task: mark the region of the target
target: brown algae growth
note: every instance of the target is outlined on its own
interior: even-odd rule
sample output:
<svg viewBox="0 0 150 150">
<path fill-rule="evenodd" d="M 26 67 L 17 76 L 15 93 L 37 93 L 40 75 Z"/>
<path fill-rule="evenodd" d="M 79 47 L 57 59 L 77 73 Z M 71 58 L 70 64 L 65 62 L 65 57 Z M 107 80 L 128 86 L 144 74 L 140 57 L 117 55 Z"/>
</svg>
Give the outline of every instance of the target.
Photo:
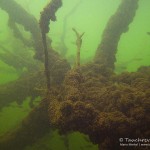
<svg viewBox="0 0 150 150">
<path fill-rule="evenodd" d="M 0 86 L 0 110 L 15 100 L 20 106 L 26 97 L 31 97 L 31 104 L 32 110 L 16 129 L 10 131 L 0 137 L 0 149 L 5 150 L 19 150 L 24 149 L 28 146 L 34 144 L 37 140 L 41 138 L 52 129 L 57 129 L 61 135 L 66 135 L 70 133 L 79 131 L 79 132 L 89 136 L 90 141 L 94 144 L 98 144 L 99 150 L 107 150 L 120 149 L 119 138 L 129 137 L 136 138 L 150 138 L 150 131 L 149 127 L 150 123 L 150 66 L 145 66 L 141 67 L 135 72 L 130 73 L 126 72 L 120 74 L 116 74 L 114 65 L 116 61 L 117 48 L 121 35 L 129 30 L 129 24 L 133 21 L 138 5 L 139 0 L 122 0 L 116 12 L 109 20 L 104 30 L 101 41 L 98 47 L 93 61 L 83 65 L 80 62 L 80 50 L 82 43 L 83 34 L 79 34 L 75 28 L 73 28 L 77 38 L 76 45 L 77 46 L 76 67 L 71 69 L 71 65 L 58 53 L 53 49 L 51 44 L 52 40 L 46 35 L 49 31 L 49 25 L 50 21 L 56 21 L 56 16 L 55 14 L 58 8 L 62 7 L 62 0 L 53 0 L 46 6 L 41 14 L 40 27 L 38 21 L 33 16 L 28 13 L 18 4 L 13 0 L 10 1 L 6 0 L 0 0 L 0 8 L 8 13 L 11 24 L 11 28 L 15 31 L 19 31 L 14 24 L 21 24 L 25 29 L 31 33 L 33 40 L 32 46 L 35 52 L 34 60 L 38 61 L 38 66 L 35 62 L 34 67 L 31 68 L 27 66 L 27 71 L 20 76 L 17 80 Z M 33 106 L 32 103 L 37 96 L 44 96 L 38 106 Z M 24 44 L 28 43 L 21 35 L 20 31 L 16 36 L 21 39 Z M 16 8 L 22 17 L 16 15 L 12 9 Z M 135 148 L 140 150 L 140 146 Z M 44 69 L 43 63 L 45 63 L 45 67 Z"/>
</svg>

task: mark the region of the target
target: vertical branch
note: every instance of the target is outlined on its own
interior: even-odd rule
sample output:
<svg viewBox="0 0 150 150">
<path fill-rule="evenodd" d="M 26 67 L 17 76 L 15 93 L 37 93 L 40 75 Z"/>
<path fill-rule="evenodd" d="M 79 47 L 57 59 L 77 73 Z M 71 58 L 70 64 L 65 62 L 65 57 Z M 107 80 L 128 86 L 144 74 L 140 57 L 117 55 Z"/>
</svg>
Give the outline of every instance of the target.
<svg viewBox="0 0 150 150">
<path fill-rule="evenodd" d="M 80 52 L 82 44 L 82 38 L 84 34 L 85 33 L 79 34 L 74 27 L 73 29 L 72 27 L 72 29 L 75 33 L 77 38 L 76 41 L 77 50 L 76 63 L 76 67 L 79 68 L 80 66 Z"/>
<path fill-rule="evenodd" d="M 77 1 L 79 2 L 77 3 L 76 4 L 64 17 L 63 22 L 63 27 L 62 34 L 60 38 L 62 46 L 61 47 L 61 55 L 64 56 L 66 55 L 67 51 L 67 47 L 65 43 L 66 34 L 67 32 L 67 28 L 68 20 L 71 16 L 72 15 L 77 11 L 78 11 L 78 7 L 79 7 L 83 0 L 79 0 L 81 1 Z"/>
<path fill-rule="evenodd" d="M 45 73 L 47 81 L 47 88 L 49 91 L 51 86 L 50 83 L 50 74 L 49 65 L 48 52 L 46 40 L 46 33 L 43 33 L 42 31 L 42 39 L 44 51 L 45 60 L 44 64 L 45 68 Z"/>
<path fill-rule="evenodd" d="M 40 21 L 39 22 L 41 30 L 42 38 L 43 45 L 45 58 L 45 73 L 47 81 L 47 88 L 49 91 L 51 86 L 50 83 L 50 77 L 49 62 L 49 58 L 48 60 L 49 56 L 47 47 L 46 38 L 46 33 L 48 33 L 50 29 L 49 27 L 50 21 L 50 20 L 52 21 L 56 21 L 56 17 L 55 14 L 58 9 L 58 8 L 62 6 L 62 1 L 60 0 L 52 0 L 44 9 L 41 13 Z"/>
</svg>

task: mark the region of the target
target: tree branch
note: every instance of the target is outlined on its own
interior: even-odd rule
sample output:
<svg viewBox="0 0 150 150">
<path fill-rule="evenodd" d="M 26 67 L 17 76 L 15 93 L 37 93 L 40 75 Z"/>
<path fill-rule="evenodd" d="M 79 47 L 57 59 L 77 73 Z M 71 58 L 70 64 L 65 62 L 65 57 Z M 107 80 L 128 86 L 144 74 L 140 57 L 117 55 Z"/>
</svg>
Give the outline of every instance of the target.
<svg viewBox="0 0 150 150">
<path fill-rule="evenodd" d="M 114 69 L 114 64 L 116 60 L 116 58 L 115 56 L 117 52 L 117 49 L 120 38 L 122 34 L 128 31 L 128 27 L 131 22 L 132 22 L 135 15 L 136 11 L 138 7 L 138 1 L 140 0 L 122 0 L 122 1 L 118 8 L 116 12 L 109 20 L 103 33 L 101 42 L 97 49 L 94 61 L 99 64 L 105 65 L 107 67 Z"/>
</svg>

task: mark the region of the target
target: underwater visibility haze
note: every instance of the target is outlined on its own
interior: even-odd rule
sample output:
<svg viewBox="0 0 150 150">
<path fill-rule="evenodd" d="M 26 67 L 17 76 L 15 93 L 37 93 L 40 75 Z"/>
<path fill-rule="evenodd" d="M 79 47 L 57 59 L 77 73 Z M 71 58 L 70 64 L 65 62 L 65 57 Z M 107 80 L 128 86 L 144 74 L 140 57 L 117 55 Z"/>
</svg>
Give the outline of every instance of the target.
<svg viewBox="0 0 150 150">
<path fill-rule="evenodd" d="M 132 148 L 138 150 L 145 149 L 149 149 L 150 145 L 150 18 L 150 0 L 44 0 L 0 0 L 0 150 L 121 150 L 130 148 L 131 146 L 124 138 L 135 139 L 146 139 L 146 141 L 135 142 Z"/>
</svg>

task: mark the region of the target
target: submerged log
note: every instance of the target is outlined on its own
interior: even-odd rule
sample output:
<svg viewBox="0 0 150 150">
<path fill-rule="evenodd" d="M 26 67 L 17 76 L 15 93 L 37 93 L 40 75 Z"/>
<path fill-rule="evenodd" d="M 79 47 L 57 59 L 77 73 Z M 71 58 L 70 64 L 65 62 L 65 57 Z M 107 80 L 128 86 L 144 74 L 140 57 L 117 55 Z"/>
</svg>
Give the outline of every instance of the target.
<svg viewBox="0 0 150 150">
<path fill-rule="evenodd" d="M 90 140 L 95 144 L 99 144 L 99 149 L 120 149 L 120 145 L 118 139 L 121 137 L 131 137 L 135 138 L 140 137 L 149 138 L 150 134 L 149 130 L 150 116 L 149 114 L 150 104 L 149 100 L 150 96 L 150 67 L 141 67 L 137 72 L 133 73 L 124 73 L 119 75 L 109 74 L 107 77 L 102 69 L 102 74 L 99 70 L 100 66 L 91 64 L 89 65 L 82 66 L 82 74 L 76 70 L 71 70 L 66 76 L 65 82 L 61 89 L 57 88 L 52 90 L 50 94 L 47 98 L 43 99 L 39 106 L 33 110 L 25 120 L 21 124 L 16 130 L 9 133 L 0 137 L 0 148 L 4 150 L 12 149 L 19 150 L 24 148 L 29 145 L 32 145 L 37 139 L 41 137 L 48 132 L 51 127 L 59 129 L 60 133 L 64 134 L 76 131 L 83 133 L 89 136 Z"/>
<path fill-rule="evenodd" d="M 52 126 L 54 126 L 58 128 L 61 134 L 65 134 L 77 131 L 85 134 L 89 136 L 90 140 L 95 144 L 99 144 L 99 150 L 105 150 L 120 149 L 120 145 L 119 140 L 120 137 L 142 137 L 149 138 L 150 134 L 149 130 L 150 116 L 150 111 L 149 113 L 150 105 L 150 89 L 150 67 L 144 67 L 140 68 L 137 72 L 133 73 L 125 73 L 118 75 L 110 74 L 107 76 L 101 73 L 98 74 L 97 70 L 101 67 L 97 65 L 86 65 L 81 68 L 81 72 L 79 72 L 72 70 L 66 75 L 64 90 L 61 91 L 63 97 L 62 100 L 58 97 L 55 101 L 50 101 L 49 110 L 49 118 Z M 142 149 L 139 146 L 137 149 L 138 150 Z"/>
<path fill-rule="evenodd" d="M 128 27 L 131 22 L 132 22 L 135 15 L 136 11 L 138 7 L 138 1 L 140 0 L 122 0 L 122 1 L 117 10 L 115 14 L 112 16 L 111 17 L 108 22 L 103 33 L 101 42 L 97 49 L 94 61 L 95 61 L 95 63 L 101 64 L 112 69 L 114 69 L 114 64 L 116 60 L 116 56 L 118 44 L 121 36 L 123 33 L 127 32 L 129 27 Z"/>
</svg>

